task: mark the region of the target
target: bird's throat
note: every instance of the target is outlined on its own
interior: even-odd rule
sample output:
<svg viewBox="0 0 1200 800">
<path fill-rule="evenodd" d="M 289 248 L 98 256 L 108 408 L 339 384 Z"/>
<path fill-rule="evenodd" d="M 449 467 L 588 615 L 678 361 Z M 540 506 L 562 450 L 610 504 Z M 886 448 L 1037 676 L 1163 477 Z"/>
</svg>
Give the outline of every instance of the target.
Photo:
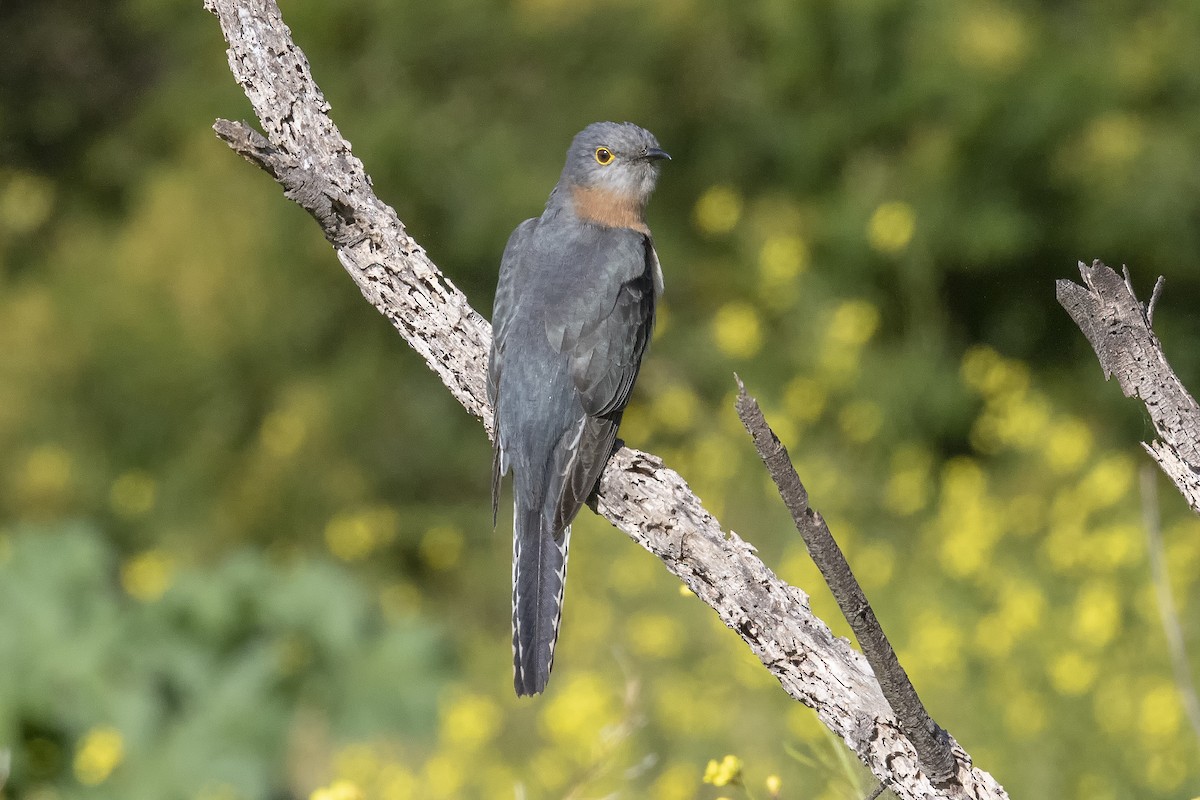
<svg viewBox="0 0 1200 800">
<path fill-rule="evenodd" d="M 644 220 L 644 202 L 632 195 L 614 192 L 602 189 L 576 186 L 571 188 L 571 199 L 576 215 L 582 220 L 607 227 L 628 228 L 649 235 L 650 231 Z"/>
</svg>

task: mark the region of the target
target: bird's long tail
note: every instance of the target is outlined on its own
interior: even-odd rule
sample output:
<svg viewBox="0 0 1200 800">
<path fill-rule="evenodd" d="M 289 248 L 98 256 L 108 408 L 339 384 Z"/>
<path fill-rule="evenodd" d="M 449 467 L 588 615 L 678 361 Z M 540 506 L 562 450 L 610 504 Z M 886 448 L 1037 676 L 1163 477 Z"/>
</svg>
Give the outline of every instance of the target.
<svg viewBox="0 0 1200 800">
<path fill-rule="evenodd" d="M 543 513 L 541 498 L 528 496 L 515 486 L 513 577 L 513 618 L 514 684 L 518 697 L 543 692 L 549 678 L 561 616 L 570 533 L 570 525 L 555 537 Z"/>
</svg>

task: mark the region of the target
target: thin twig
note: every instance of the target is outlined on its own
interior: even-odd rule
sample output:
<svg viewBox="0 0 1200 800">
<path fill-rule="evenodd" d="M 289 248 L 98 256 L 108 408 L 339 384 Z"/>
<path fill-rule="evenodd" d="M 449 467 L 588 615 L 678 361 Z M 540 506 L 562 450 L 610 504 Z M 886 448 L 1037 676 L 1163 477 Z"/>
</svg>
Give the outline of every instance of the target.
<svg viewBox="0 0 1200 800">
<path fill-rule="evenodd" d="M 1184 708 L 1196 738 L 1200 746 L 1200 700 L 1193 680 L 1181 626 L 1172 595 L 1160 529 L 1160 515 L 1157 497 L 1155 472 L 1148 466 L 1143 466 L 1140 471 L 1143 524 L 1147 540 L 1152 579 L 1154 584 L 1163 628 L 1166 637 L 1175 678 Z"/>
<path fill-rule="evenodd" d="M 884 695 L 918 754 L 921 763 L 934 784 L 945 785 L 955 781 L 958 766 L 943 730 L 931 719 L 881 627 L 861 587 L 821 515 L 809 506 L 807 493 L 782 444 L 766 421 L 756 400 L 748 395 L 740 378 L 735 377 L 738 385 L 737 412 L 777 487 L 809 552 L 833 594 L 874 672 Z"/>
<path fill-rule="evenodd" d="M 885 782 L 880 782 L 876 788 L 864 800 L 877 800 L 886 790 L 889 785 Z"/>
<path fill-rule="evenodd" d="M 1147 322 L 1153 324 L 1153 315 L 1157 304 L 1162 294 L 1165 284 L 1165 277 L 1160 275 L 1156 281 L 1146 308 L 1146 314 Z"/>
</svg>

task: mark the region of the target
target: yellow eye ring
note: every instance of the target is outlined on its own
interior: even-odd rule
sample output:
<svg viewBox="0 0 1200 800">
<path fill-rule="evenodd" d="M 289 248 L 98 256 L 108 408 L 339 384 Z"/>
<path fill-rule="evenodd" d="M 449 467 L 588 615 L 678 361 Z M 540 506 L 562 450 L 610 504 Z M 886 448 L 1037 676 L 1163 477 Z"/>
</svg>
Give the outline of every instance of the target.
<svg viewBox="0 0 1200 800">
<path fill-rule="evenodd" d="M 615 158 L 611 151 L 603 146 L 596 149 L 594 156 L 599 165 L 606 166 L 611 163 Z"/>
</svg>

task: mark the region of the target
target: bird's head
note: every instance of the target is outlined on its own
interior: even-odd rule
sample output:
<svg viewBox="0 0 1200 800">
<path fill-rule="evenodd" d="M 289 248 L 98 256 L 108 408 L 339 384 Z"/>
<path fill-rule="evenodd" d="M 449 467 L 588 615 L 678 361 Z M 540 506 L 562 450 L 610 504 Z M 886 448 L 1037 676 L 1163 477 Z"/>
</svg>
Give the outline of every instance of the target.
<svg viewBox="0 0 1200 800">
<path fill-rule="evenodd" d="M 670 159 L 651 132 L 631 123 L 596 122 L 590 125 L 575 136 L 568 150 L 566 162 L 560 182 L 572 188 L 598 191 L 643 206 L 655 187 L 661 159 Z"/>
</svg>

